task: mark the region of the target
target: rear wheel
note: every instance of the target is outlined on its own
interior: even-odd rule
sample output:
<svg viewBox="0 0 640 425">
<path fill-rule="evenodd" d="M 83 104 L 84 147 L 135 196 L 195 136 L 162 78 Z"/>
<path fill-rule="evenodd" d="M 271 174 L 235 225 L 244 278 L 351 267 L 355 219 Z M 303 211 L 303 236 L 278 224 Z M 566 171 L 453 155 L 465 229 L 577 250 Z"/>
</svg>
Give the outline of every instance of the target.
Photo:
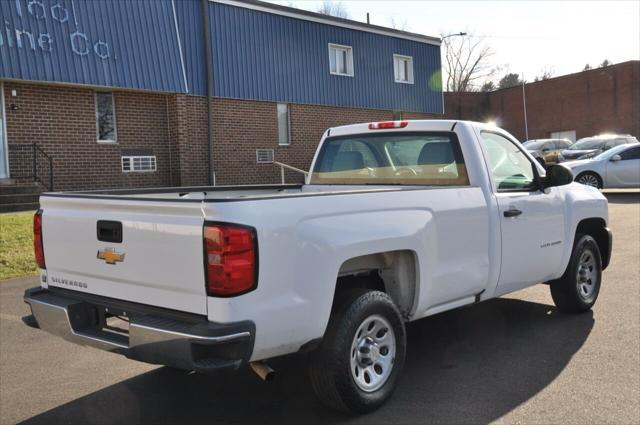
<svg viewBox="0 0 640 425">
<path fill-rule="evenodd" d="M 569 264 L 564 274 L 561 278 L 550 283 L 551 293 L 554 303 L 560 311 L 571 313 L 580 313 L 589 310 L 595 303 L 599 293 L 601 283 L 602 269 L 600 252 L 597 242 L 589 235 L 577 235 L 574 247 Z"/>
<path fill-rule="evenodd" d="M 585 172 L 576 177 L 575 181 L 582 184 L 594 187 L 600 189 L 603 187 L 602 180 L 596 173 L 590 172 Z"/>
<path fill-rule="evenodd" d="M 354 413 L 363 413 L 371 411 L 382 405 L 391 395 L 396 386 L 398 377 L 403 367 L 406 349 L 406 338 L 404 324 L 399 312 L 390 297 L 383 292 L 364 289 L 350 289 L 338 295 L 335 304 L 325 336 L 321 345 L 312 355 L 309 369 L 312 386 L 316 394 L 322 403 L 333 409 Z"/>
</svg>

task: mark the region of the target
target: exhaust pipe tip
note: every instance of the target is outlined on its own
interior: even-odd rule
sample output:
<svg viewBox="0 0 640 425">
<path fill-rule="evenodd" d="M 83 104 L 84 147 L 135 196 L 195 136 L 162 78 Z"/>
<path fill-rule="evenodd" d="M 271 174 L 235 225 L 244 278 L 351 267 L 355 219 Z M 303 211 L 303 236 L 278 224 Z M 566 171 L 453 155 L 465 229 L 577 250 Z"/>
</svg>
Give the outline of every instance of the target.
<svg viewBox="0 0 640 425">
<path fill-rule="evenodd" d="M 269 366 L 265 363 L 261 361 L 257 361 L 255 362 L 251 362 L 250 365 L 252 369 L 263 381 L 268 382 L 272 381 L 275 377 L 275 371 Z"/>
</svg>

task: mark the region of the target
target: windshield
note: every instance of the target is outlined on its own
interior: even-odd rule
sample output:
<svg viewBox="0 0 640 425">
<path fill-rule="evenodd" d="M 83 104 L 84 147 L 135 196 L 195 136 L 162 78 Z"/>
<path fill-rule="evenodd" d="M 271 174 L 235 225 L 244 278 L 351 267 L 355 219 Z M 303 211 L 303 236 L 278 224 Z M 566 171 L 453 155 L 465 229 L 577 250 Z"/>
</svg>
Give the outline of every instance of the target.
<svg viewBox="0 0 640 425">
<path fill-rule="evenodd" d="M 549 141 L 537 141 L 533 140 L 535 141 L 528 141 L 524 143 L 523 144 L 524 147 L 529 150 L 538 150 L 543 147 L 544 144 L 548 142 Z"/>
<path fill-rule="evenodd" d="M 599 138 L 584 138 L 579 140 L 568 148 L 570 150 L 580 150 L 597 149 L 601 148 L 603 144 L 607 141 L 607 139 Z"/>
<path fill-rule="evenodd" d="M 329 138 L 325 141 L 320 151 L 310 179 L 310 184 L 357 184 L 380 185 L 390 184 L 403 185 L 469 185 L 468 177 L 456 133 L 435 133 L 431 132 L 411 133 L 392 133 L 368 134 Z"/>
</svg>

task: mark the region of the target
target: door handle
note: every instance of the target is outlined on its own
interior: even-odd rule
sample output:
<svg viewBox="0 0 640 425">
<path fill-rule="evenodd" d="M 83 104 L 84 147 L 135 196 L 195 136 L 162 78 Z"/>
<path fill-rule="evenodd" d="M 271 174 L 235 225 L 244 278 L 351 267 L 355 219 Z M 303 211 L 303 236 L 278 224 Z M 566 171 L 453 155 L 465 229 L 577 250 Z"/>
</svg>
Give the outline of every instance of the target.
<svg viewBox="0 0 640 425">
<path fill-rule="evenodd" d="M 518 209 L 514 208 L 510 208 L 509 210 L 504 211 L 503 215 L 505 216 L 503 217 L 514 217 L 518 216 L 522 214 L 522 211 Z"/>
</svg>

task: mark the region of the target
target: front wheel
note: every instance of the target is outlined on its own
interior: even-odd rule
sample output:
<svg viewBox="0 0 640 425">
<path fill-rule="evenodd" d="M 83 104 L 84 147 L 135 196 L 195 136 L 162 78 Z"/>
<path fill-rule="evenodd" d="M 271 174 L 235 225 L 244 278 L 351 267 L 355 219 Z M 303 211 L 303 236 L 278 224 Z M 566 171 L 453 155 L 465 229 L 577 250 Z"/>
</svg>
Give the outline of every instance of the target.
<svg viewBox="0 0 640 425">
<path fill-rule="evenodd" d="M 563 312 L 572 313 L 580 313 L 589 310 L 595 303 L 599 293 L 602 274 L 602 266 L 600 252 L 597 242 L 589 235 L 577 235 L 570 261 L 565 272 L 562 277 L 550 283 L 551 294 L 556 307 Z"/>
<path fill-rule="evenodd" d="M 389 296 L 383 292 L 360 289 L 354 289 L 338 294 L 325 336 L 321 345 L 311 358 L 309 370 L 313 389 L 322 403 L 331 408 L 352 413 L 366 413 L 380 407 L 391 395 L 396 386 L 398 377 L 403 367 L 406 350 L 406 339 L 404 323 L 398 310 Z"/>
<path fill-rule="evenodd" d="M 575 180 L 576 182 L 601 189 L 603 188 L 602 179 L 598 175 L 592 172 L 584 172 L 578 176 Z"/>
</svg>

